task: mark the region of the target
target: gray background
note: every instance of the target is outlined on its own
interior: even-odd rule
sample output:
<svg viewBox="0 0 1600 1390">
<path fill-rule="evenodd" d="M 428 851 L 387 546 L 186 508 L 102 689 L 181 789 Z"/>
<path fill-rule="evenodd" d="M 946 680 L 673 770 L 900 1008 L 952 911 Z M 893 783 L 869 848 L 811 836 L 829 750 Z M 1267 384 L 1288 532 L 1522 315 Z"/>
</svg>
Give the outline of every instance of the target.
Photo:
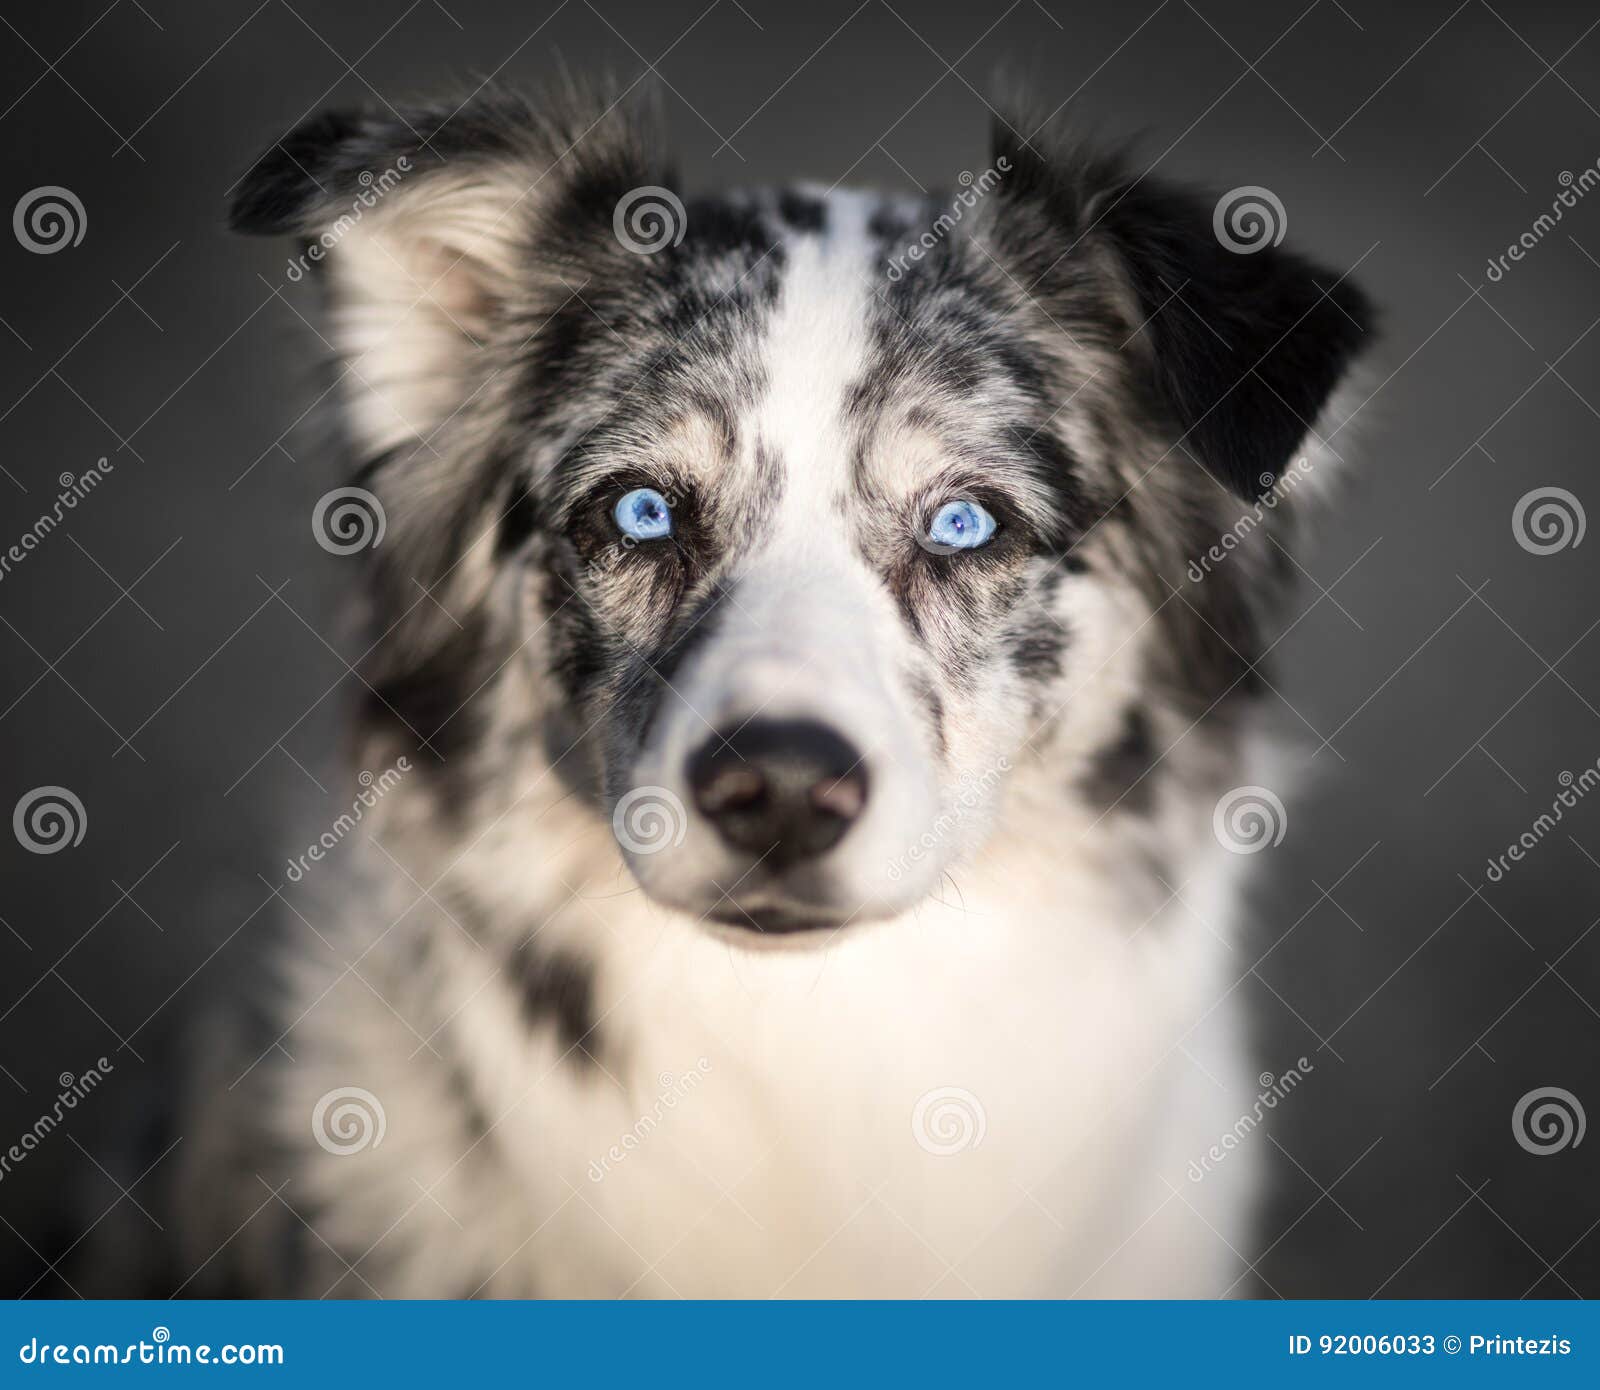
<svg viewBox="0 0 1600 1390">
<path fill-rule="evenodd" d="M 45 783 L 70 787 L 88 809 L 84 843 L 46 857 L 0 834 L 0 1148 L 52 1104 L 58 1077 L 109 1055 L 119 1091 L 160 1075 L 159 1035 L 247 962 L 277 872 L 284 816 L 346 801 L 331 773 L 354 642 L 335 605 L 353 570 L 313 546 L 308 513 L 331 481 L 285 432 L 310 400 L 309 286 L 285 281 L 286 245 L 234 241 L 220 227 L 226 192 L 260 149 L 315 107 L 394 101 L 454 84 L 608 67 L 630 81 L 655 63 L 688 186 L 793 178 L 935 188 L 986 164 L 987 86 L 997 68 L 1026 76 L 1047 110 L 1069 97 L 1092 126 L 1145 134 L 1142 162 L 1222 188 L 1263 184 L 1286 205 L 1291 239 L 1359 277 L 1386 309 L 1359 471 L 1306 563 L 1311 576 L 1280 656 L 1282 715 L 1303 738 L 1285 843 L 1258 858 L 1257 922 L 1235 953 L 1264 1071 L 1310 1056 L 1316 1070 L 1256 1142 L 1274 1183 L 1249 1291 L 1268 1295 L 1590 1297 L 1600 1292 L 1600 1138 L 1549 1156 L 1527 1153 L 1512 1137 L 1512 1106 L 1530 1088 L 1564 1086 L 1600 1119 L 1600 796 L 1584 802 L 1503 883 L 1484 885 L 1485 864 L 1552 802 L 1560 775 L 1600 759 L 1600 642 L 1594 598 L 1600 539 L 1540 557 L 1515 543 L 1511 511 L 1529 488 L 1565 486 L 1592 508 L 1600 351 L 1600 194 L 1589 196 L 1496 285 L 1485 269 L 1600 152 L 1600 35 L 1585 4 L 1311 2 L 949 5 L 465 1 L 316 4 L 98 0 L 12 9 L 0 47 L 4 209 L 39 184 L 72 188 L 88 212 L 83 244 L 46 257 L 0 234 L 0 541 L 10 544 L 52 503 L 58 479 L 107 456 L 116 471 L 0 588 L 0 803 Z M 0 1185 L 0 1289 L 70 1297 L 50 1263 L 82 1228 L 66 1197 L 86 1185 L 95 1211 L 129 1201 L 100 1170 L 111 1098 L 85 1105 Z"/>
</svg>

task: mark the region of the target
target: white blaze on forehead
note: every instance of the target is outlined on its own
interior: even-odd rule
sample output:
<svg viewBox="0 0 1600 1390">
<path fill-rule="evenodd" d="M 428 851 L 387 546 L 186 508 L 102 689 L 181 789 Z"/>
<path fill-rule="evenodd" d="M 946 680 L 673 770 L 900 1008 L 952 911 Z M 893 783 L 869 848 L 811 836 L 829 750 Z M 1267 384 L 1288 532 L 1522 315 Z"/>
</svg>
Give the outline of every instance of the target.
<svg viewBox="0 0 1600 1390">
<path fill-rule="evenodd" d="M 776 454 L 784 477 L 781 513 L 775 520 L 775 539 L 815 540 L 849 483 L 850 445 L 843 417 L 847 392 L 865 369 L 875 270 L 867 225 L 874 202 L 863 194 L 835 193 L 826 198 L 827 222 L 821 235 L 802 235 L 789 242 L 778 302 L 766 334 L 764 355 L 769 388 L 753 419 L 754 435 Z"/>
<path fill-rule="evenodd" d="M 903 680 L 910 638 L 883 580 L 859 550 L 843 507 L 851 506 L 852 438 L 843 410 L 869 362 L 874 293 L 883 283 L 867 228 L 873 201 L 860 195 L 829 195 L 825 231 L 789 240 L 778 300 L 764 328 L 761 350 L 768 391 L 742 419 L 738 435 L 751 464 L 756 440 L 770 452 L 781 475 L 781 496 L 754 498 L 762 522 L 757 543 L 728 558 L 733 582 L 710 635 L 684 662 L 629 779 L 635 785 L 665 786 L 687 806 L 694 804 L 685 772 L 692 754 L 714 730 L 736 729 L 756 719 L 820 721 L 853 746 L 869 770 L 871 791 L 864 810 L 810 889 L 847 913 L 885 914 L 929 891 L 936 868 L 932 859 L 895 879 L 888 868 L 939 801 L 937 774 L 926 747 L 920 710 Z M 699 907 L 750 872 L 750 865 L 721 842 L 705 818 L 693 814 L 680 853 L 635 857 L 634 874 L 659 900 Z"/>
</svg>

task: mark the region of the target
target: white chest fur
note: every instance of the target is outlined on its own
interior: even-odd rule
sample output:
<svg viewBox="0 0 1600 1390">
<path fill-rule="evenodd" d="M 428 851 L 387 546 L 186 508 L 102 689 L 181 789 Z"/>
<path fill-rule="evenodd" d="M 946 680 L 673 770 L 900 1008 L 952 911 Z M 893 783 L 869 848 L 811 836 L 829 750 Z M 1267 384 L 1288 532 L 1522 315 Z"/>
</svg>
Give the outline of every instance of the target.
<svg viewBox="0 0 1600 1390">
<path fill-rule="evenodd" d="M 963 872 L 943 896 L 901 920 L 841 932 L 825 949 L 745 951 L 659 910 L 619 879 L 610 889 L 590 883 L 531 927 L 536 951 L 569 951 L 595 963 L 593 1064 L 551 1025 L 528 1027 L 503 958 L 434 913 L 427 980 L 406 980 L 402 952 L 374 951 L 357 978 L 315 984 L 320 1000 L 304 1020 L 282 1122 L 298 1132 L 319 1095 L 354 1083 L 385 1106 L 384 1143 L 351 1156 L 306 1149 L 301 1188 L 319 1199 L 332 1242 L 385 1297 L 476 1291 L 490 1296 L 1221 1295 L 1240 1271 L 1251 1172 L 1243 1154 L 1195 1187 L 1183 1173 L 1248 1105 L 1249 1075 L 1225 995 L 1227 946 L 1210 932 L 1233 916 L 1224 874 L 1191 876 L 1183 895 L 1143 920 L 1109 875 L 1021 848 Z"/>
</svg>

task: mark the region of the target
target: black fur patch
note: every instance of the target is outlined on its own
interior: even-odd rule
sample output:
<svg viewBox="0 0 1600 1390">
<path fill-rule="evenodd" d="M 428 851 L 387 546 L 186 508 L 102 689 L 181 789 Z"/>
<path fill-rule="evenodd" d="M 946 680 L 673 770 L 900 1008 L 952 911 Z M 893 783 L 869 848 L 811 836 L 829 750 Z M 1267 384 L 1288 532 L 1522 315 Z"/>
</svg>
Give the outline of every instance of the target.
<svg viewBox="0 0 1600 1390">
<path fill-rule="evenodd" d="M 476 703 L 489 693 L 483 688 L 494 672 L 484 629 L 487 621 L 481 612 L 470 612 L 458 628 L 425 654 L 392 671 L 373 671 L 363 691 L 363 716 L 368 726 L 386 728 L 405 739 L 434 765 L 447 762 L 474 745 L 484 717 Z"/>
<path fill-rule="evenodd" d="M 1036 608 L 1024 609 L 1024 619 L 1017 625 L 1010 649 L 1013 666 L 1026 681 L 1042 684 L 1055 680 L 1062 674 L 1062 662 L 1069 635 L 1062 621 L 1054 615 Z"/>
<path fill-rule="evenodd" d="M 529 483 L 519 478 L 514 484 L 509 503 L 501 514 L 495 550 L 499 556 L 513 555 L 521 551 L 535 532 L 538 522 L 538 512 Z"/>
<path fill-rule="evenodd" d="M 593 1010 L 593 971 L 587 964 L 564 952 L 543 951 L 530 944 L 516 951 L 508 960 L 508 972 L 518 987 L 522 1015 L 530 1029 L 553 1024 L 559 1044 L 568 1051 L 570 1061 L 593 1066 L 600 1045 Z"/>
<path fill-rule="evenodd" d="M 538 109 L 515 93 L 489 88 L 461 105 L 446 101 L 409 107 L 403 119 L 392 111 L 328 111 L 307 120 L 263 153 L 240 182 L 230 209 L 229 224 L 237 232 L 271 235 L 305 231 L 315 210 L 361 190 L 360 178 L 395 166 L 403 156 L 411 167 L 407 179 L 447 166 L 460 171 L 483 165 L 538 161 L 529 177 L 539 176 L 560 162 L 565 176 L 555 187 L 571 193 L 567 205 L 581 216 L 593 201 L 608 221 L 619 196 L 641 182 L 666 182 L 664 171 L 652 167 L 652 153 L 632 138 L 643 127 L 621 116 L 602 131 L 584 130 L 598 124 L 586 113 L 603 109 L 596 97 L 570 84 Z"/>
<path fill-rule="evenodd" d="M 820 234 L 826 230 L 828 220 L 826 208 L 822 200 L 791 190 L 785 190 L 779 197 L 779 212 L 785 223 L 797 231 Z"/>
<path fill-rule="evenodd" d="M 1236 495 L 1253 500 L 1272 486 L 1352 360 L 1371 340 L 1375 315 L 1370 301 L 1353 283 L 1274 245 L 1246 255 L 1224 246 L 1213 228 L 1213 201 L 1139 173 L 1121 159 L 1067 150 L 1051 156 L 1021 142 L 1007 122 L 994 124 L 995 152 L 1016 170 L 1000 187 L 1000 196 L 1059 228 L 1059 248 L 1033 256 L 1019 278 L 1035 292 L 1051 297 L 1082 275 L 1088 248 L 1075 256 L 1064 253 L 1088 237 L 1114 251 L 1137 298 L 1141 338 L 1148 344 L 1155 390 L 1200 462 Z"/>
<path fill-rule="evenodd" d="M 1095 804 L 1135 814 L 1146 814 L 1153 808 L 1155 797 L 1154 779 L 1150 774 L 1155 756 L 1149 719 L 1142 709 L 1135 706 L 1125 711 L 1119 736 L 1095 753 L 1082 784 L 1084 792 Z"/>
<path fill-rule="evenodd" d="M 1211 227 L 1210 210 L 1187 195 L 1140 185 L 1108 219 L 1148 321 L 1144 331 L 1152 344 L 1158 385 L 1172 406 L 1189 445 L 1207 468 L 1240 496 L 1254 500 L 1274 483 L 1369 332 L 1374 314 L 1360 290 L 1287 251 L 1271 247 L 1252 255 L 1234 253 L 1219 243 Z"/>
</svg>

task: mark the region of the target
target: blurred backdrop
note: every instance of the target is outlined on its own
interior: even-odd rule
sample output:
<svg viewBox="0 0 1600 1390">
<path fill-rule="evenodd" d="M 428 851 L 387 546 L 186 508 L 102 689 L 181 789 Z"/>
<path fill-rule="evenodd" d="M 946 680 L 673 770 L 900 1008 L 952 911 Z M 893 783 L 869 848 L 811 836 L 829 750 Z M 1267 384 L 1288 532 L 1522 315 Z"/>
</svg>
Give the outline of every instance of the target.
<svg viewBox="0 0 1600 1390">
<path fill-rule="evenodd" d="M 1562 4 L 1033 0 L 985 7 L 900 1 L 345 0 L 65 0 L 0 19 L 0 201 L 11 210 L 41 187 L 68 191 L 81 241 L 37 252 L 26 221 L 0 236 L 0 551 L 83 492 L 0 579 L 0 802 L 7 818 L 41 788 L 64 789 L 82 841 L 44 854 L 0 833 L 0 1150 L 104 1056 L 111 1076 L 0 1180 L 0 1291 L 71 1297 L 53 1264 L 101 1210 L 125 1214 L 140 1192 L 102 1170 L 112 1116 L 140 1080 L 163 1090 L 160 1036 L 248 964 L 282 860 L 285 818 L 345 802 L 336 759 L 353 644 L 338 603 L 353 570 L 314 545 L 308 516 L 331 479 L 289 432 L 312 398 L 311 284 L 286 276 L 288 245 L 231 239 L 221 227 L 226 195 L 257 153 L 310 111 L 539 78 L 560 65 L 656 81 L 688 188 L 790 179 L 935 189 L 984 166 L 993 75 L 1023 78 L 1048 109 L 1113 135 L 1142 134 L 1142 164 L 1224 188 L 1261 185 L 1283 202 L 1290 239 L 1361 280 L 1385 309 L 1359 470 L 1313 552 L 1275 679 L 1301 771 L 1283 844 L 1261 857 L 1251 926 L 1235 952 L 1262 1072 L 1314 1058 L 1315 1071 L 1257 1135 L 1272 1182 L 1247 1290 L 1265 1296 L 1600 1295 L 1600 1141 L 1513 1131 L 1521 1098 L 1555 1086 L 1600 1118 L 1600 796 L 1583 797 L 1582 773 L 1600 758 L 1600 539 L 1581 535 L 1600 498 L 1594 446 L 1600 406 L 1600 36 L 1592 5 Z M 1525 833 L 1535 847 L 1490 868 Z M 1570 805 L 1543 824 L 1571 774 Z"/>
</svg>

